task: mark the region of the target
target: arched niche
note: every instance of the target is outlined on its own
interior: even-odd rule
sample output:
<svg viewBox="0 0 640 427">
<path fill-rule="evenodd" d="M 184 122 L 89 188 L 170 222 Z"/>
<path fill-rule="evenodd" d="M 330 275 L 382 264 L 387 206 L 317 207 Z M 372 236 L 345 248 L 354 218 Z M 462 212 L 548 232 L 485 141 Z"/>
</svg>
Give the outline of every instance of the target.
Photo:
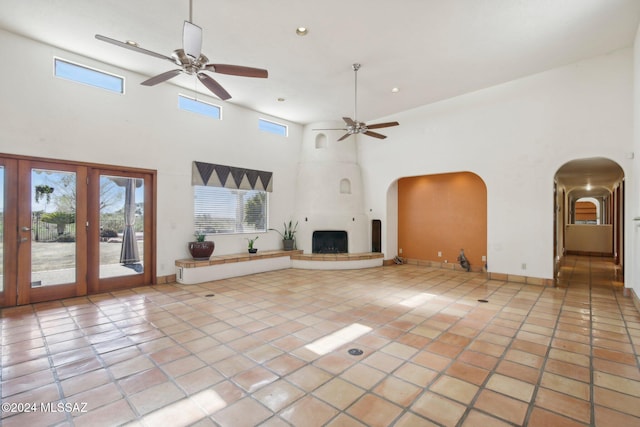
<svg viewBox="0 0 640 427">
<path fill-rule="evenodd" d="M 351 194 L 351 182 L 349 179 L 345 178 L 340 181 L 340 193 L 343 194 Z"/>
<path fill-rule="evenodd" d="M 320 133 L 316 135 L 315 140 L 315 148 L 318 149 L 326 149 L 327 147 L 327 137 L 324 133 Z"/>
<path fill-rule="evenodd" d="M 487 251 L 487 188 L 482 178 L 471 172 L 456 172 L 400 178 L 397 182 L 397 238 L 399 255 L 411 259 L 444 263 L 456 263 L 461 250 L 464 249 L 465 256 L 469 260 L 474 271 L 479 271 L 485 268 Z"/>
</svg>

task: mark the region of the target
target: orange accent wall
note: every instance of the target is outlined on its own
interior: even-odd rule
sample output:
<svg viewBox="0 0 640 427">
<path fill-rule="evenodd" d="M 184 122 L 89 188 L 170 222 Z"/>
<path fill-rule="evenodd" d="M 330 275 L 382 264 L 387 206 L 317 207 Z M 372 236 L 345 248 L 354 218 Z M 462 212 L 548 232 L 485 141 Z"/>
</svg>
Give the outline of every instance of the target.
<svg viewBox="0 0 640 427">
<path fill-rule="evenodd" d="M 456 263 L 460 249 L 464 249 L 465 255 L 470 262 L 473 270 L 479 271 L 484 265 L 481 257 L 487 254 L 487 195 L 485 182 L 478 176 L 469 172 L 462 172 L 406 178 L 398 180 L 398 248 L 403 250 L 400 256 L 412 259 Z M 438 258 L 438 251 L 442 252 L 442 256 Z"/>
</svg>

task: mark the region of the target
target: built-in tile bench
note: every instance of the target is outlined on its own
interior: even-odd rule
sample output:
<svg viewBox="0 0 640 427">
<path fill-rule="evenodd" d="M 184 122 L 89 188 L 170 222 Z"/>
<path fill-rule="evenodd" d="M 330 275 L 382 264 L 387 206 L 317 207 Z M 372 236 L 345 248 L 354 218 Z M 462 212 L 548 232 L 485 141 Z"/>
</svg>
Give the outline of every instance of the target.
<svg viewBox="0 0 640 427">
<path fill-rule="evenodd" d="M 260 251 L 255 254 L 236 254 L 213 256 L 208 260 L 200 261 L 185 259 L 175 261 L 177 282 L 183 284 L 193 284 L 263 272 L 290 268 L 311 269 L 356 269 L 382 266 L 383 260 L 383 254 L 379 253 L 341 254 L 304 254 L 302 250 L 287 251 L 276 250 L 272 251 Z"/>
<path fill-rule="evenodd" d="M 190 259 L 177 260 L 175 263 L 176 269 L 176 279 L 178 283 L 187 284 L 192 284 L 221 279 L 269 271 L 291 268 L 291 255 L 304 252 L 301 250 L 289 251 L 277 250 L 272 251 L 260 251 L 254 255 L 248 253 L 213 256 L 208 260 L 198 261 Z"/>
</svg>

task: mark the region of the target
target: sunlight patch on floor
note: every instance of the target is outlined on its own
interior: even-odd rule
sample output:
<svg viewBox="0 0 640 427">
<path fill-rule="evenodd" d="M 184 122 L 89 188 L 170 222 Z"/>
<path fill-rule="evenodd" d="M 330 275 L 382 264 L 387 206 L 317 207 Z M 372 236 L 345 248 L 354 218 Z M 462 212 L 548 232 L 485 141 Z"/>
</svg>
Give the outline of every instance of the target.
<svg viewBox="0 0 640 427">
<path fill-rule="evenodd" d="M 354 323 L 333 333 L 319 339 L 305 346 L 308 349 L 319 355 L 324 355 L 347 343 L 352 341 L 369 332 L 373 329 L 372 328 L 356 323 Z"/>
<path fill-rule="evenodd" d="M 436 295 L 428 293 L 420 293 L 399 303 L 401 305 L 414 308 L 419 306 L 436 297 Z"/>
<path fill-rule="evenodd" d="M 227 406 L 227 403 L 213 390 L 207 389 L 188 397 L 175 402 L 167 406 L 146 415 L 142 418 L 142 425 L 162 425 L 168 422 L 174 426 L 188 426 L 214 413 Z"/>
</svg>

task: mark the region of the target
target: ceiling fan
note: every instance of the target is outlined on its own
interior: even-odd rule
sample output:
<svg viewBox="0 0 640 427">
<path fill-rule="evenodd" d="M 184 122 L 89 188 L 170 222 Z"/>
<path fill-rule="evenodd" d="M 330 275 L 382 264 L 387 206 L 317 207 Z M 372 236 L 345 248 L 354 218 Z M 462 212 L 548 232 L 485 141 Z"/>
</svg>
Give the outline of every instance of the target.
<svg viewBox="0 0 640 427">
<path fill-rule="evenodd" d="M 361 66 L 361 64 L 355 63 L 352 67 L 354 71 L 355 79 L 355 87 L 354 118 L 342 117 L 346 125 L 346 128 L 322 129 L 313 129 L 314 131 L 327 130 L 345 130 L 347 133 L 337 140 L 341 141 L 354 134 L 362 134 L 380 139 L 385 139 L 386 136 L 376 132 L 372 132 L 371 129 L 377 129 L 395 126 L 399 126 L 399 122 L 388 122 L 368 125 L 363 122 L 359 122 L 357 119 L 357 73 Z"/>
<path fill-rule="evenodd" d="M 221 85 L 204 71 L 245 77 L 268 78 L 268 70 L 235 65 L 219 64 L 211 64 L 206 56 L 201 52 L 202 40 L 202 28 L 192 23 L 192 0 L 189 2 L 189 21 L 184 21 L 183 32 L 183 48 L 175 50 L 168 56 L 141 48 L 136 42 L 130 41 L 122 42 L 96 33 L 96 39 L 121 47 L 158 58 L 167 60 L 179 66 L 180 68 L 168 71 L 145 80 L 141 84 L 147 86 L 153 86 L 168 80 L 182 73 L 195 76 L 214 94 L 222 100 L 227 100 L 232 97 Z"/>
</svg>

